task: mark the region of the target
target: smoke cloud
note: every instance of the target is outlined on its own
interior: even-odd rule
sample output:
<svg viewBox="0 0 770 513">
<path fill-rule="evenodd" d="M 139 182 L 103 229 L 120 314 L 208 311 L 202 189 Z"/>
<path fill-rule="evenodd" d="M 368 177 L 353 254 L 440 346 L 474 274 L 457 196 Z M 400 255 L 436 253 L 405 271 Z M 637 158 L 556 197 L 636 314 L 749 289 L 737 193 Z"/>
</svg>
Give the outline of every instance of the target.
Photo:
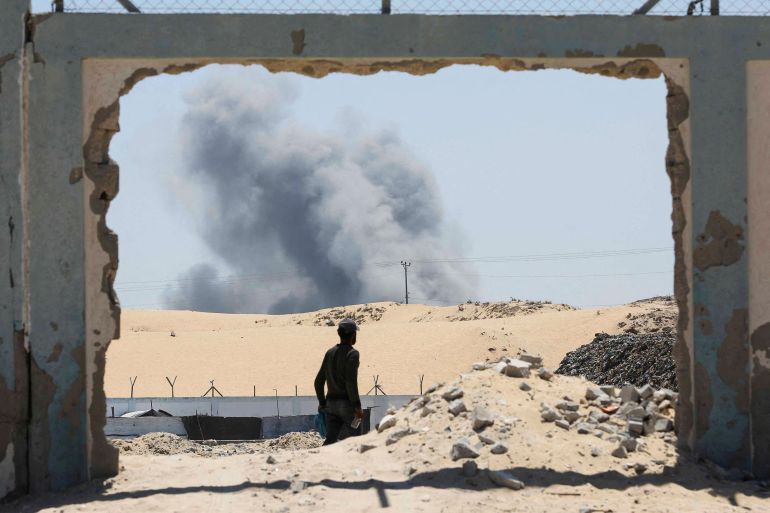
<svg viewBox="0 0 770 513">
<path fill-rule="evenodd" d="M 193 214 L 198 232 L 227 270 L 219 274 L 214 263 L 195 266 L 180 276 L 179 286 L 166 292 L 166 303 L 169 308 L 208 311 L 290 313 L 334 306 L 403 298 L 403 269 L 396 264 L 403 259 L 425 260 L 457 256 L 459 242 L 445 224 L 438 187 L 432 174 L 392 129 L 363 129 L 364 122 L 320 134 L 300 125 L 290 110 L 298 95 L 294 82 L 276 75 L 266 80 L 234 80 L 228 76 L 205 80 L 186 97 L 187 110 L 180 128 L 187 184 L 200 189 L 206 207 Z M 458 298 L 473 293 L 475 286 L 454 264 L 431 264 L 428 274 L 411 273 L 410 296 L 431 299 Z"/>
</svg>

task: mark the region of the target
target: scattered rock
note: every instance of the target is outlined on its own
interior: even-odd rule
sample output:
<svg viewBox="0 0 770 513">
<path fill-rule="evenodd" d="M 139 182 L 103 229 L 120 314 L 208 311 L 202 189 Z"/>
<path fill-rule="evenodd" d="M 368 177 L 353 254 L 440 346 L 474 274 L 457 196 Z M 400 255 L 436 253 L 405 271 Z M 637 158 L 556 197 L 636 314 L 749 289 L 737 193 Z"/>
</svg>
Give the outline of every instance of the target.
<svg viewBox="0 0 770 513">
<path fill-rule="evenodd" d="M 587 423 L 578 423 L 577 426 L 577 433 L 580 434 L 589 434 L 593 432 L 594 428 L 591 424 Z"/>
<path fill-rule="evenodd" d="M 456 416 L 463 412 L 467 412 L 467 407 L 462 399 L 456 399 L 449 403 L 448 409 L 450 413 Z"/>
<path fill-rule="evenodd" d="M 496 485 L 509 488 L 515 490 L 520 490 L 524 488 L 524 483 L 516 478 L 508 472 L 504 471 L 487 470 L 488 478 Z"/>
<path fill-rule="evenodd" d="M 304 481 L 300 480 L 293 480 L 290 484 L 290 490 L 295 494 L 300 492 L 306 489 L 308 484 Z"/>
<path fill-rule="evenodd" d="M 390 432 L 386 440 L 386 445 L 391 445 L 397 442 L 404 437 L 408 435 L 412 432 L 410 428 L 405 427 L 394 430 Z"/>
<path fill-rule="evenodd" d="M 654 423 L 654 432 L 667 432 L 672 431 L 674 426 L 673 422 L 670 418 L 664 417 L 658 417 Z"/>
<path fill-rule="evenodd" d="M 511 377 L 524 378 L 529 377 L 530 373 L 530 363 L 517 359 L 510 359 L 507 363 L 503 370 L 503 372 L 506 376 Z"/>
<path fill-rule="evenodd" d="M 508 449 L 506 445 L 501 442 L 497 442 L 491 447 L 490 451 L 492 454 L 499 455 L 504 454 L 508 452 Z"/>
<path fill-rule="evenodd" d="M 624 385 L 620 392 L 621 403 L 627 403 L 631 402 L 638 403 L 639 399 L 640 399 L 639 394 L 635 386 L 630 384 L 628 385 Z"/>
<path fill-rule="evenodd" d="M 483 433 L 478 433 L 477 436 L 478 438 L 483 444 L 488 445 L 494 445 L 497 441 L 497 440 L 488 436 Z"/>
<path fill-rule="evenodd" d="M 531 390 L 531 386 L 527 383 L 525 382 L 523 382 L 519 384 L 519 389 L 523 391 L 529 391 Z"/>
<path fill-rule="evenodd" d="M 463 397 L 464 393 L 462 387 L 453 387 L 443 393 L 442 396 L 443 399 L 450 402 Z"/>
<path fill-rule="evenodd" d="M 554 422 L 556 426 L 566 430 L 570 430 L 570 423 L 568 422 L 564 419 L 559 419 Z"/>
<path fill-rule="evenodd" d="M 542 367 L 538 369 L 538 374 L 537 372 L 538 377 L 546 381 L 551 381 L 554 375 L 554 374 L 551 370 L 544 368 L 546 367 Z"/>
<path fill-rule="evenodd" d="M 466 477 L 475 477 L 478 473 L 478 466 L 476 462 L 472 460 L 468 460 L 463 463 L 462 468 L 462 475 Z"/>
<path fill-rule="evenodd" d="M 589 414 L 589 419 L 597 423 L 603 423 L 608 421 L 610 417 L 609 415 L 603 412 L 596 410 L 592 410 Z"/>
<path fill-rule="evenodd" d="M 372 444 L 368 444 L 364 443 L 359 445 L 358 450 L 359 453 L 364 453 L 368 451 L 376 448 L 376 446 Z"/>
<path fill-rule="evenodd" d="M 566 400 L 559 402 L 556 406 L 556 408 L 563 411 L 573 411 L 575 412 L 579 410 L 579 404 L 573 401 Z"/>
<path fill-rule="evenodd" d="M 271 455 L 268 455 L 267 459 L 266 457 L 266 463 L 269 464 L 276 464 L 277 462 L 275 458 Z"/>
<path fill-rule="evenodd" d="M 553 422 L 559 420 L 563 418 L 561 414 L 555 409 L 547 405 L 543 405 L 541 412 L 541 417 L 543 421 L 548 422 Z"/>
<path fill-rule="evenodd" d="M 489 426 L 493 425 L 495 418 L 495 414 L 485 408 L 480 406 L 475 406 L 472 415 L 472 426 L 475 431 L 480 431 Z"/>
<path fill-rule="evenodd" d="M 618 445 L 611 453 L 612 457 L 624 459 L 627 458 L 627 453 L 626 449 L 622 445 Z"/>
<path fill-rule="evenodd" d="M 529 354 L 530 353 L 525 353 L 518 356 L 519 360 L 526 362 L 530 364 L 532 368 L 538 368 L 542 367 L 543 361 L 542 356 Z"/>
<path fill-rule="evenodd" d="M 593 457 L 597 457 L 601 455 L 602 453 L 602 451 L 600 447 L 592 447 L 591 452 L 591 456 Z"/>
<path fill-rule="evenodd" d="M 653 387 L 648 384 L 646 384 L 641 387 L 637 389 L 637 391 L 641 399 L 646 399 L 652 397 L 654 392 Z"/>
<path fill-rule="evenodd" d="M 637 475 L 644 473 L 647 469 L 647 465 L 641 462 L 636 462 L 633 467 Z"/>
<path fill-rule="evenodd" d="M 472 446 L 467 438 L 462 438 L 454 443 L 451 450 L 451 458 L 454 462 L 459 459 L 473 458 L 477 458 L 479 456 L 479 452 Z"/>
</svg>

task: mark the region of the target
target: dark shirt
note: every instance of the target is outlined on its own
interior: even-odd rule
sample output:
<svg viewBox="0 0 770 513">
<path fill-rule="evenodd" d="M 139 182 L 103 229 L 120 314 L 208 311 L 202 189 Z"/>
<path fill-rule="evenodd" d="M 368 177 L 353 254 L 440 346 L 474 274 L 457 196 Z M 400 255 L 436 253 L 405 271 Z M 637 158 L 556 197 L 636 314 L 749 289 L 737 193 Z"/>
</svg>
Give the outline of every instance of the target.
<svg viewBox="0 0 770 513">
<path fill-rule="evenodd" d="M 357 383 L 357 375 L 359 364 L 359 352 L 349 344 L 338 344 L 327 351 L 315 380 L 314 385 L 319 404 L 324 406 L 327 400 L 341 399 L 350 401 L 354 407 L 361 408 L 361 403 Z M 328 385 L 328 393 L 324 396 L 324 384 Z"/>
</svg>

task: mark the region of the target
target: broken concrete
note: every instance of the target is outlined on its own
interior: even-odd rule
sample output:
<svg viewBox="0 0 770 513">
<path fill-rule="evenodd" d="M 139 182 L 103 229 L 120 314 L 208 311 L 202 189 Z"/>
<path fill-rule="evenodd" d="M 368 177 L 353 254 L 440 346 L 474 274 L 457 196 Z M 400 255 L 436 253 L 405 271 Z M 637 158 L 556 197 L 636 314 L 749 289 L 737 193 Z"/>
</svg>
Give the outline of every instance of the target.
<svg viewBox="0 0 770 513">
<path fill-rule="evenodd" d="M 479 64 L 507 71 L 565 68 L 617 78 L 653 78 L 664 75 L 669 92 L 667 97 L 669 144 L 665 165 L 671 179 L 676 299 L 679 306 L 679 338 L 675 350 L 680 391 L 677 424 L 681 443 L 728 468 L 735 466 L 764 477 L 770 475 L 768 408 L 760 394 L 741 395 L 747 388 L 766 389 L 769 358 L 760 326 L 770 321 L 770 286 L 750 285 L 749 275 L 766 276 L 767 224 L 749 174 L 763 192 L 767 179 L 747 168 L 762 170 L 768 157 L 746 158 L 766 146 L 767 122 L 746 123 L 747 91 L 767 91 L 764 75 L 746 72 L 746 62 L 770 61 L 770 19 L 619 17 L 396 16 L 142 15 L 127 16 L 60 14 L 34 18 L 28 27 L 24 24 L 25 0 L 6 0 L 0 8 L 0 111 L 1 177 L 10 194 L 1 196 L 5 230 L 1 237 L 0 265 L 9 279 L 0 281 L 0 343 L 3 392 L 31 404 L 30 445 L 24 432 L 26 412 L 14 409 L 0 431 L 2 491 L 24 490 L 29 476 L 36 489 L 56 489 L 118 471 L 115 455 L 104 442 L 102 381 L 105 349 L 118 332 L 119 308 L 112 284 L 117 266 L 117 240 L 105 224 L 106 211 L 117 190 L 117 168 L 107 153 L 111 135 L 118 130 L 117 100 L 141 79 L 158 74 L 185 72 L 213 62 L 260 64 L 273 71 L 291 71 L 317 77 L 340 72 L 368 75 L 388 69 L 424 75 L 454 64 Z M 734 354 L 739 376 L 719 367 L 717 354 Z M 25 33 L 32 53 L 24 59 Z M 9 454 L 13 454 L 14 470 L 10 475 Z M 29 391 L 16 385 L 29 382 Z"/>
</svg>

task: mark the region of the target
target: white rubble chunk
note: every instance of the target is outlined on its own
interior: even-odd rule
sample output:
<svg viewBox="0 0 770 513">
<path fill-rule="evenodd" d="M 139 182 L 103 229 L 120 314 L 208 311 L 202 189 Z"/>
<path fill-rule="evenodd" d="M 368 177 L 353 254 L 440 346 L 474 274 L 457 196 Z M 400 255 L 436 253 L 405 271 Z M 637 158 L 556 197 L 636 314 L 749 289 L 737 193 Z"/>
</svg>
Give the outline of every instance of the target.
<svg viewBox="0 0 770 513">
<path fill-rule="evenodd" d="M 396 425 L 398 419 L 393 415 L 385 415 L 377 426 L 378 434 Z"/>
<path fill-rule="evenodd" d="M 554 423 L 556 426 L 566 430 L 570 430 L 570 423 L 568 422 L 564 419 L 557 419 Z"/>
<path fill-rule="evenodd" d="M 504 369 L 504 374 L 509 377 L 525 378 L 529 377 L 531 365 L 527 362 L 523 361 L 519 359 L 511 359 L 506 365 Z"/>
<path fill-rule="evenodd" d="M 550 381 L 554 378 L 554 373 L 550 370 L 544 367 L 540 367 L 542 368 L 539 368 L 537 374 L 540 379 L 542 379 L 546 381 Z"/>
<path fill-rule="evenodd" d="M 475 371 L 480 371 L 485 370 L 488 368 L 486 363 L 482 362 L 477 362 L 473 363 L 472 368 Z"/>
</svg>

